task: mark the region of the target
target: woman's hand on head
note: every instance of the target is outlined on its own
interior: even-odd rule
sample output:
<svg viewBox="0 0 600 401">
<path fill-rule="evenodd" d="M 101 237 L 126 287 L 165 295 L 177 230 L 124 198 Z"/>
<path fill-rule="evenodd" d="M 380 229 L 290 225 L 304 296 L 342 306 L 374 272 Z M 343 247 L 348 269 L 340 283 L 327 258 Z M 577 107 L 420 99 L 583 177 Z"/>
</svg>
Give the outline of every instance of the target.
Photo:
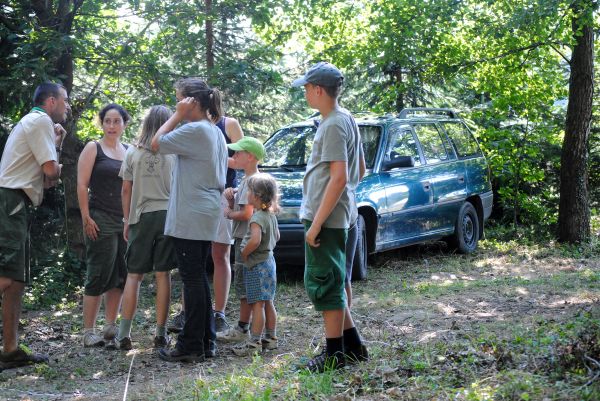
<svg viewBox="0 0 600 401">
<path fill-rule="evenodd" d="M 187 116 L 189 112 L 195 108 L 197 104 L 195 98 L 191 97 L 186 97 L 177 103 L 176 108 L 176 113 L 180 114 L 183 117 Z"/>
</svg>

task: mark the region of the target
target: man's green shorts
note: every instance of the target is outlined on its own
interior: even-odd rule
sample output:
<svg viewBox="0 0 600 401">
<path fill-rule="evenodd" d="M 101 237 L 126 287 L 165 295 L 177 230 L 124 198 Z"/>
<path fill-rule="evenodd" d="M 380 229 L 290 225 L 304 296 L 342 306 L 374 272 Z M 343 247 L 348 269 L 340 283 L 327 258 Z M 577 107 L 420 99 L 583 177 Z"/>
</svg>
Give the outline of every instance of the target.
<svg viewBox="0 0 600 401">
<path fill-rule="evenodd" d="M 346 305 L 345 282 L 345 248 L 347 236 L 347 229 L 322 228 L 318 236 L 320 247 L 312 247 L 305 242 L 305 254 L 306 262 L 304 276 L 304 284 L 309 298 L 317 311 L 323 311 L 344 309 Z M 306 234 L 312 222 L 304 220 Z"/>
<path fill-rule="evenodd" d="M 16 281 L 24 282 L 28 284 L 30 279 L 29 272 L 29 210 L 31 203 L 28 197 L 22 190 L 18 189 L 0 188 L 0 277 L 6 277 Z"/>
<path fill-rule="evenodd" d="M 247 298 L 246 292 L 244 275 L 243 262 L 241 254 L 241 246 L 242 238 L 234 238 L 234 283 L 235 293 L 238 299 L 243 299 Z"/>
<path fill-rule="evenodd" d="M 159 272 L 163 272 L 168 271 L 176 267 L 176 261 L 175 250 L 172 241 L 172 237 L 164 236 L 164 230 L 167 211 L 165 210 L 142 213 L 138 222 L 129 226 L 129 234 L 127 250 L 125 256 L 128 273 L 143 274 L 154 271 Z"/>
<path fill-rule="evenodd" d="M 127 271 L 124 257 L 127 244 L 123 237 L 123 228 L 122 217 L 96 209 L 90 209 L 90 217 L 95 221 L 100 230 L 97 238 L 94 242 L 86 236 L 85 238 L 86 248 L 86 260 L 87 268 L 84 294 L 90 296 L 99 296 L 112 289 L 117 288 L 123 289 L 126 281 Z"/>
</svg>

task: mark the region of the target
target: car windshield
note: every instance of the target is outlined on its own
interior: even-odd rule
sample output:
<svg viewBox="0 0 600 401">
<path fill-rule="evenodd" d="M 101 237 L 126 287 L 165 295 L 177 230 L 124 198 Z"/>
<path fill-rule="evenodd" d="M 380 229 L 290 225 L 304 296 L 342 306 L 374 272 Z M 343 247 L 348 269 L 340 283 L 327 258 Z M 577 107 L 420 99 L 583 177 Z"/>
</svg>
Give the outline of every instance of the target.
<svg viewBox="0 0 600 401">
<path fill-rule="evenodd" d="M 284 128 L 278 131 L 269 138 L 265 144 L 266 156 L 260 167 L 282 167 L 284 168 L 305 167 L 311 154 L 314 137 L 316 130 L 316 125 L 311 126 L 305 126 Z M 374 125 L 359 125 L 365 156 L 365 160 L 367 168 L 372 168 L 376 154 L 379 141 L 381 134 L 381 127 Z"/>
</svg>

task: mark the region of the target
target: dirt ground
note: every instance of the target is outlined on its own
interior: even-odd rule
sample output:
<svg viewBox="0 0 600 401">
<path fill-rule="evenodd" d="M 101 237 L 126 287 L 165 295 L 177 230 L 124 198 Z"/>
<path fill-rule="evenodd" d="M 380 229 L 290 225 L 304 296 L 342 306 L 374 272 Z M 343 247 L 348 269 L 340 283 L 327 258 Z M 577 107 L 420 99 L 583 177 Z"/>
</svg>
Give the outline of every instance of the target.
<svg viewBox="0 0 600 401">
<path fill-rule="evenodd" d="M 381 349 L 396 348 L 436 341 L 450 342 L 479 333 L 482 327 L 501 335 L 515 327 L 534 327 L 540 319 L 561 321 L 568 319 L 581 310 L 599 307 L 600 289 L 596 282 L 600 276 L 600 261 L 596 258 L 581 258 L 563 257 L 544 248 L 511 249 L 485 248 L 470 256 L 453 255 L 434 245 L 383 254 L 370 267 L 368 280 L 354 283 L 354 315 L 357 326 L 375 357 Z M 181 396 L 178 387 L 183 380 L 223 377 L 248 366 L 250 359 L 235 357 L 228 346 L 220 344 L 217 357 L 196 365 L 167 363 L 159 360 L 152 348 L 153 314 L 151 281 L 145 281 L 142 295 L 143 301 L 133 328 L 134 351 L 127 352 L 82 348 L 80 339 L 81 307 L 26 312 L 22 317 L 22 343 L 50 355 L 50 365 L 9 370 L 0 373 L 0 400 L 106 400 L 129 399 L 189 399 Z M 320 316 L 314 312 L 304 292 L 300 274 L 296 272 L 280 282 L 276 303 L 279 314 L 279 349 L 264 354 L 264 364 L 290 364 L 313 351 L 323 337 Z M 236 302 L 230 302 L 228 309 L 229 321 L 233 323 L 237 314 Z"/>
</svg>

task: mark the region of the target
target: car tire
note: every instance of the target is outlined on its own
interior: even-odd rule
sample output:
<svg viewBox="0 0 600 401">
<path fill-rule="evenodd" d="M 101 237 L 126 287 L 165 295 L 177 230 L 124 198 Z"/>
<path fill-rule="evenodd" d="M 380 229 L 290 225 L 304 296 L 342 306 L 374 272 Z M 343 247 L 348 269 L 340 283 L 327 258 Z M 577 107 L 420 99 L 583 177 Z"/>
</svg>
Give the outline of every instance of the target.
<svg viewBox="0 0 600 401">
<path fill-rule="evenodd" d="M 454 235 L 450 239 L 449 244 L 457 249 L 457 251 L 464 254 L 468 254 L 473 252 L 477 249 L 480 236 L 479 224 L 480 224 L 478 215 L 473 205 L 469 202 L 465 202 L 460 209 L 456 222 Z"/>
<path fill-rule="evenodd" d="M 352 277 L 352 281 L 358 281 L 366 279 L 368 266 L 367 259 L 368 254 L 367 247 L 367 238 L 365 221 L 362 215 L 359 215 L 357 221 L 357 226 L 358 230 L 357 237 L 357 244 L 353 260 Z"/>
</svg>

